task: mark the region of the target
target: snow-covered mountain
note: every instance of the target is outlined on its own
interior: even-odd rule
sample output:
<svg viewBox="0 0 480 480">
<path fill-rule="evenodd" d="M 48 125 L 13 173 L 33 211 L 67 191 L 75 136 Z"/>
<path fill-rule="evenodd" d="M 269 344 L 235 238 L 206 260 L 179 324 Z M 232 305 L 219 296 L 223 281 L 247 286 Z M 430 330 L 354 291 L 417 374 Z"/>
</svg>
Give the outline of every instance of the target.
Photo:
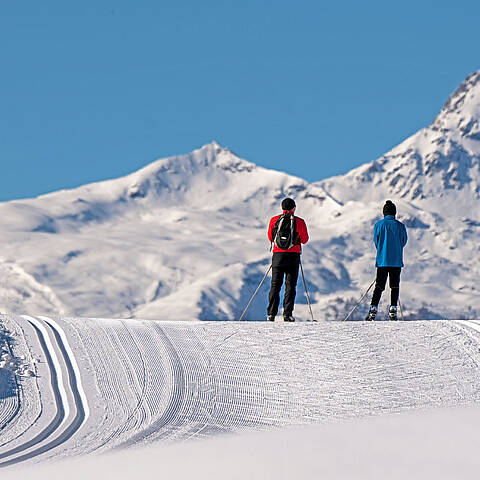
<svg viewBox="0 0 480 480">
<path fill-rule="evenodd" d="M 406 266 L 403 276 L 405 281 L 402 296 L 409 305 L 411 314 L 432 318 L 443 316 L 458 317 L 478 315 L 479 308 L 477 279 L 480 268 L 478 255 L 480 227 L 480 71 L 470 75 L 453 93 L 430 127 L 423 129 L 377 160 L 343 175 L 317 183 L 334 198 L 338 199 L 350 210 L 354 208 L 360 211 L 377 207 L 388 197 L 397 203 L 400 218 L 409 228 L 410 239 L 406 252 Z M 352 232 L 348 237 L 354 242 L 361 239 Z M 355 222 L 359 232 L 365 225 L 361 222 Z"/>
<path fill-rule="evenodd" d="M 128 316 L 181 319 L 234 318 L 268 261 L 269 249 L 265 235 L 265 222 L 286 194 L 304 200 L 302 210 L 311 216 L 321 207 L 332 211 L 338 205 L 323 193 L 322 188 L 286 174 L 261 168 L 212 143 L 187 155 L 160 160 L 124 178 L 85 186 L 74 190 L 58 192 L 30 200 L 9 202 L 0 205 L 0 226 L 2 233 L 1 292 L 2 310 L 102 316 Z"/>
<path fill-rule="evenodd" d="M 432 208 L 439 204 L 447 207 L 451 213 L 465 214 L 464 208 L 470 209 L 472 200 L 480 199 L 480 174 L 479 169 L 480 145 L 480 71 L 469 76 L 450 97 L 444 107 L 431 126 L 424 128 L 376 161 L 362 166 L 341 177 L 335 177 L 320 183 L 325 186 L 335 195 L 347 200 L 377 200 L 389 195 L 411 201 L 431 200 Z"/>
<path fill-rule="evenodd" d="M 478 317 L 480 302 L 476 280 L 480 267 L 477 253 L 480 237 L 480 210 L 478 206 L 480 187 L 480 71 L 469 76 L 454 92 L 434 122 L 380 158 L 345 175 L 313 183 L 252 164 L 214 142 L 189 154 L 159 160 L 128 176 L 30 199 L 0 204 L 0 310 L 5 311 L 67 315 L 172 319 L 237 319 L 268 266 L 270 254 L 265 230 L 269 217 L 279 212 L 280 199 L 288 195 L 297 199 L 297 213 L 307 221 L 312 241 L 304 248 L 303 265 L 317 319 L 340 319 L 357 296 L 374 280 L 374 248 L 371 238 L 372 224 L 381 216 L 382 203 L 388 198 L 397 203 L 398 217 L 408 226 L 409 236 L 401 294 L 406 315 L 410 318 Z M 248 312 L 247 319 L 263 319 L 268 285 L 264 286 Z M 307 305 L 299 282 L 297 315 L 307 319 Z"/>
</svg>

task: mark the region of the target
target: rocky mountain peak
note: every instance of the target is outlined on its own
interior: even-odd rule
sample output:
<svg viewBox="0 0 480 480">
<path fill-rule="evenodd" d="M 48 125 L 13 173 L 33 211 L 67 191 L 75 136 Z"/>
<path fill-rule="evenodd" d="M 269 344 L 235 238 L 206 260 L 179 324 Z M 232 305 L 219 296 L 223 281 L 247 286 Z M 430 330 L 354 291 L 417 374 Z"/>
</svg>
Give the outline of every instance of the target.
<svg viewBox="0 0 480 480">
<path fill-rule="evenodd" d="M 469 75 L 459 86 L 448 99 L 439 115 L 437 116 L 432 125 L 432 130 L 438 130 L 443 132 L 449 130 L 459 130 L 464 137 L 472 137 L 476 140 L 480 140 L 480 70 Z"/>
</svg>

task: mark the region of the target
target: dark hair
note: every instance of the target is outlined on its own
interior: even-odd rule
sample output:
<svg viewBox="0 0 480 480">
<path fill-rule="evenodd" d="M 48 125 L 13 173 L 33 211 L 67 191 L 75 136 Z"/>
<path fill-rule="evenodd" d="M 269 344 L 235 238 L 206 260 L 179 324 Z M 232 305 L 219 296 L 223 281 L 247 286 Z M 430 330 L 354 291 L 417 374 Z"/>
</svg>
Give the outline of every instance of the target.
<svg viewBox="0 0 480 480">
<path fill-rule="evenodd" d="M 281 205 L 282 209 L 288 211 L 289 211 L 295 208 L 296 206 L 295 202 L 293 199 L 289 198 L 285 198 L 282 202 Z"/>
<path fill-rule="evenodd" d="M 383 212 L 384 216 L 388 215 L 392 215 L 395 216 L 396 214 L 396 207 L 394 203 L 389 200 L 388 199 L 383 207 Z"/>
</svg>

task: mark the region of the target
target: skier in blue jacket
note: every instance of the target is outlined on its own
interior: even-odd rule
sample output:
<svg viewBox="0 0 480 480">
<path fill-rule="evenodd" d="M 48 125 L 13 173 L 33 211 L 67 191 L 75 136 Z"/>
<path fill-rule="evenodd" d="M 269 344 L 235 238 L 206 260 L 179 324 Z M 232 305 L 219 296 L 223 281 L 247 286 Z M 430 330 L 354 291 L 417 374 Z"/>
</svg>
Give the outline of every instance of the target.
<svg viewBox="0 0 480 480">
<path fill-rule="evenodd" d="M 377 274 L 375 287 L 372 298 L 369 313 L 366 320 L 374 320 L 376 316 L 379 302 L 386 285 L 387 278 L 388 276 L 391 290 L 391 305 L 389 309 L 389 316 L 391 320 L 397 320 L 397 306 L 399 295 L 400 276 L 403 265 L 403 249 L 407 242 L 407 235 L 406 228 L 404 224 L 395 219 L 396 211 L 396 206 L 388 199 L 383 208 L 384 219 L 376 223 L 374 229 L 374 241 L 377 251 L 376 260 Z"/>
</svg>

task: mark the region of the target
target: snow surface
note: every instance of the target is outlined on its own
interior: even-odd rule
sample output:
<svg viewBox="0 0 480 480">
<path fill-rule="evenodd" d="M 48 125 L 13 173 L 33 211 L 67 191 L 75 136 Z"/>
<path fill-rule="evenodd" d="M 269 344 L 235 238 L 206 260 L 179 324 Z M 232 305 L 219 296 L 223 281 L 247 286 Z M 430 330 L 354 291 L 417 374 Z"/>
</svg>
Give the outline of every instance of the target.
<svg viewBox="0 0 480 480">
<path fill-rule="evenodd" d="M 292 434 L 301 443 L 336 424 L 350 425 L 346 421 L 414 410 L 423 411 L 439 407 L 469 406 L 480 402 L 480 321 L 360 322 L 328 322 L 291 324 L 259 322 L 163 322 L 128 320 L 4 316 L 1 321 L 10 336 L 16 332 L 11 354 L 18 359 L 22 355 L 37 376 L 14 376 L 21 388 L 11 389 L 2 396 L 16 406 L 16 412 L 4 402 L 0 411 L 0 467 L 16 470 L 33 462 L 54 460 L 158 443 L 165 445 L 231 434 L 243 434 L 295 426 L 324 425 L 324 430 Z M 274 442 L 284 442 L 291 434 L 271 438 Z"/>
<path fill-rule="evenodd" d="M 480 297 L 478 288 L 480 229 L 480 71 L 469 76 L 452 95 L 434 122 L 377 160 L 343 175 L 315 183 L 254 165 L 214 142 L 188 154 L 159 160 L 125 177 L 30 199 L 0 203 L 0 311 L 17 313 L 173 320 L 236 320 L 267 269 L 271 257 L 265 231 L 270 217 L 278 213 L 281 199 L 288 195 L 296 198 L 298 215 L 306 219 L 312 239 L 304 250 L 303 263 L 316 318 L 337 320 L 344 315 L 371 282 L 374 275 L 373 223 L 381 217 L 381 208 L 387 197 L 398 205 L 398 218 L 407 225 L 410 239 L 405 251 L 406 267 L 402 275 L 402 300 L 407 319 L 480 318 Z M 268 280 L 260 291 L 246 316 L 247 320 L 264 320 Z M 300 281 L 296 314 L 302 319 L 310 317 Z M 360 308 L 353 318 L 362 319 L 366 312 Z M 322 162 L 321 151 L 312 153 Z"/>
<path fill-rule="evenodd" d="M 13 471 L 2 471 L 2 480 L 18 480 L 19 474 L 37 480 L 103 478 L 127 479 L 136 478 L 152 478 L 152 473 L 167 478 L 208 480 L 217 478 L 273 480 L 312 479 L 326 478 L 333 480 L 347 479 L 384 480 L 427 479 L 444 480 L 475 478 L 480 467 L 478 452 L 478 424 L 480 420 L 480 407 L 459 407 L 425 412 L 414 412 L 370 418 L 357 419 L 319 427 L 292 428 L 271 433 L 253 433 L 179 444 L 162 448 L 157 446 L 61 462 Z"/>
</svg>

